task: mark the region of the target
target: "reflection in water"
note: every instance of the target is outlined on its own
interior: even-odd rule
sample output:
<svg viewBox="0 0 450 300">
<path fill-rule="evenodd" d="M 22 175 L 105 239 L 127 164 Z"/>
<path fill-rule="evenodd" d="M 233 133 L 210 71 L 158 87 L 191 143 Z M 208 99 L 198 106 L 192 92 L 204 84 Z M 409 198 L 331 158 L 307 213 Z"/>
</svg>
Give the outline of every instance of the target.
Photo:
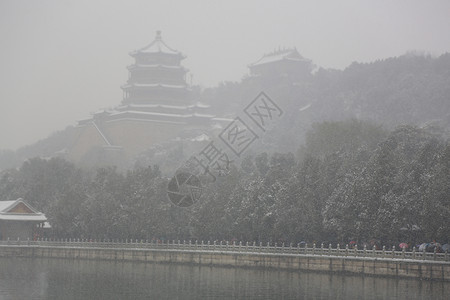
<svg viewBox="0 0 450 300">
<path fill-rule="evenodd" d="M 206 267 L 164 264 L 155 264 L 76 260 L 48 259 L 0 258 L 0 299 L 206 299 L 210 298 L 237 299 L 446 299 L 445 295 L 450 295 L 450 283 L 413 280 L 350 276 L 254 269 Z"/>
</svg>

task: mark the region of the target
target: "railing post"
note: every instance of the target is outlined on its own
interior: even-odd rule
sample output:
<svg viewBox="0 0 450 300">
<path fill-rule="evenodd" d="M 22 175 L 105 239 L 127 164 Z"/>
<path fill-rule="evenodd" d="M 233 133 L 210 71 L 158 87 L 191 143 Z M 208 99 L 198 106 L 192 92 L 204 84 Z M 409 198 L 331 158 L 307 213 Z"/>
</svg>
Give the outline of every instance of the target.
<svg viewBox="0 0 450 300">
<path fill-rule="evenodd" d="M 413 246 L 412 255 L 414 260 L 415 258 L 416 260 L 416 248 L 417 247 Z"/>
<path fill-rule="evenodd" d="M 396 257 L 395 256 L 395 244 L 392 248 L 392 258 Z"/>
<path fill-rule="evenodd" d="M 433 260 L 436 260 L 436 255 L 437 257 L 436 253 L 437 255 L 437 247 L 435 247 L 433 253 Z"/>
<path fill-rule="evenodd" d="M 300 243 L 297 243 L 297 254 L 300 254 Z"/>
<path fill-rule="evenodd" d="M 402 258 L 404 259 L 406 255 L 406 249 L 404 246 L 402 249 Z"/>
<path fill-rule="evenodd" d="M 386 250 L 384 245 L 383 244 L 382 253 L 382 257 L 385 258 L 385 250 Z"/>
<path fill-rule="evenodd" d="M 367 246 L 368 245 L 364 244 L 363 249 L 364 253 L 364 257 L 366 257 L 367 250 Z"/>
<path fill-rule="evenodd" d="M 372 248 L 372 256 L 375 257 L 376 255 L 376 248 L 375 244 Z"/>
<path fill-rule="evenodd" d="M 337 254 L 335 255 L 340 256 L 340 245 L 338 242 L 336 248 L 336 252 Z"/>
<path fill-rule="evenodd" d="M 316 243 L 313 243 L 313 245 L 312 254 L 315 255 Z"/>
<path fill-rule="evenodd" d="M 321 243 L 321 248 L 320 255 L 323 255 L 324 249 L 324 245 L 325 244 Z"/>
<path fill-rule="evenodd" d="M 332 251 L 332 245 L 330 242 L 329 247 L 329 254 L 327 255 L 331 255 Z"/>
<path fill-rule="evenodd" d="M 262 243 L 260 240 L 259 247 L 259 253 L 261 253 L 262 247 Z"/>
<path fill-rule="evenodd" d="M 358 246 L 356 243 L 354 246 L 354 256 L 357 257 L 358 255 Z"/>
</svg>

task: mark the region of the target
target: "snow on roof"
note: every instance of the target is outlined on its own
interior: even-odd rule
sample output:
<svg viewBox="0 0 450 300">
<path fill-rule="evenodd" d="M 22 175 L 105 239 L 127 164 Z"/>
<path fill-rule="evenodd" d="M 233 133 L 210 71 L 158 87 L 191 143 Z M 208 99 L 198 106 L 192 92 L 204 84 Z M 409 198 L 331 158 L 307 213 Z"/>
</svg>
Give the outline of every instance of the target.
<svg viewBox="0 0 450 300">
<path fill-rule="evenodd" d="M 234 120 L 229 118 L 223 118 L 217 117 L 212 119 L 215 121 L 226 122 L 231 122 Z"/>
<path fill-rule="evenodd" d="M 177 88 L 179 89 L 186 88 L 186 85 L 174 85 L 158 83 L 154 84 L 138 83 L 129 83 L 123 86 L 122 87 L 122 88 L 135 87 L 156 87 L 173 88 Z"/>
<path fill-rule="evenodd" d="M 142 109 L 155 109 L 162 108 L 160 109 L 181 110 L 185 111 L 188 110 L 203 109 L 210 108 L 210 105 L 201 103 L 202 102 L 197 102 L 197 103 L 190 105 L 178 105 L 156 104 L 133 104 L 133 103 L 122 105 L 117 107 L 115 111 L 109 111 L 109 113 L 115 113 L 122 112 L 126 110 L 135 109 L 137 110 Z"/>
<path fill-rule="evenodd" d="M 308 104 L 300 108 L 299 111 L 303 111 L 311 107 L 311 103 Z"/>
<path fill-rule="evenodd" d="M 295 48 L 293 49 L 288 49 L 278 50 L 268 54 L 266 54 L 260 59 L 254 63 L 250 64 L 249 67 L 253 67 L 259 65 L 270 63 L 283 60 L 298 61 L 306 61 L 306 59 L 301 56 Z"/>
<path fill-rule="evenodd" d="M 209 136 L 205 134 L 202 134 L 190 140 L 193 141 L 200 142 L 205 141 L 209 141 L 210 139 L 210 137 Z"/>
<path fill-rule="evenodd" d="M 203 114 L 197 113 L 193 113 L 192 116 L 199 117 L 213 118 L 214 116 L 215 115 Z"/>
<path fill-rule="evenodd" d="M 182 66 L 172 66 L 160 64 L 132 64 L 134 65 L 130 65 L 126 68 L 130 69 L 137 68 L 135 67 L 152 68 L 159 68 L 176 69 L 182 69 L 187 71 L 187 69 Z"/>
<path fill-rule="evenodd" d="M 154 108 L 160 108 L 175 109 L 186 110 L 190 108 L 191 106 L 182 105 L 180 106 L 171 105 L 159 104 L 126 104 L 128 105 L 123 105 L 118 107 L 118 109 L 137 108 L 137 109 Z"/>
<path fill-rule="evenodd" d="M 162 119 L 163 120 L 157 120 L 141 118 L 127 117 L 121 117 L 121 118 L 105 121 L 109 123 L 113 122 L 128 121 L 147 122 L 151 122 L 160 123 L 171 124 L 184 125 L 188 124 L 184 121 L 170 121 Z"/>
<path fill-rule="evenodd" d="M 183 117 L 186 115 L 178 114 L 172 114 L 164 113 L 150 112 L 136 111 L 128 110 L 128 111 L 112 113 L 111 116 L 116 116 L 126 114 L 132 114 L 141 115 L 156 116 L 175 117 Z"/>
<path fill-rule="evenodd" d="M 189 106 L 191 108 L 210 108 L 210 105 L 202 103 L 199 101 L 193 105 Z"/>
<path fill-rule="evenodd" d="M 195 117 L 206 118 L 210 118 L 214 117 L 213 115 L 201 114 L 196 113 L 190 114 L 178 114 L 166 113 L 152 112 L 140 111 L 126 110 L 128 111 L 116 112 L 111 114 L 110 116 L 118 116 L 128 114 L 140 115 L 145 116 L 158 116 L 165 117 L 186 118 Z"/>
<path fill-rule="evenodd" d="M 14 200 L 0 201 L 0 220 L 5 220 L 26 221 L 46 221 L 47 219 L 43 213 L 39 212 L 33 208 L 21 198 Z M 31 212 L 11 212 L 11 210 L 20 204 L 21 203 Z"/>
<path fill-rule="evenodd" d="M 11 206 L 15 203 L 16 203 L 17 200 L 8 200 L 6 201 L 0 201 L 0 212 L 4 211 L 5 210 Z"/>
<path fill-rule="evenodd" d="M 44 214 L 35 215 L 29 214 L 31 215 L 25 214 L 0 214 L 0 220 L 4 220 L 21 221 L 46 221 L 47 219 Z"/>
<path fill-rule="evenodd" d="M 180 52 L 169 47 L 162 39 L 161 35 L 161 31 L 157 31 L 156 34 L 155 40 L 145 47 L 135 51 L 134 51 L 129 54 L 133 56 L 140 53 L 163 53 L 182 56 L 181 52 Z"/>
</svg>

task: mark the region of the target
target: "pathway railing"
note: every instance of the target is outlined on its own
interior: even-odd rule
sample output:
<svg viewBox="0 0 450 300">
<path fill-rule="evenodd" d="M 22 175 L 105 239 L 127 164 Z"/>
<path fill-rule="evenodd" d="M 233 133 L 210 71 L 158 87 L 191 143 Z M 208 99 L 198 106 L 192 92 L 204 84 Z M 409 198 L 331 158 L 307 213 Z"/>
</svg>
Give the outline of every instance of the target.
<svg viewBox="0 0 450 300">
<path fill-rule="evenodd" d="M 114 240 L 107 239 L 103 240 L 89 239 L 55 239 L 21 240 L 8 240 L 0 241 L 0 247 L 17 246 L 59 247 L 82 248 L 99 248 L 122 249 L 149 249 L 187 251 L 228 252 L 257 253 L 272 254 L 303 255 L 349 257 L 374 258 L 412 260 L 420 260 L 450 262 L 450 255 L 447 250 L 445 253 L 432 252 L 418 251 L 415 247 L 408 251 L 405 249 L 397 250 L 395 247 L 389 248 L 384 247 L 380 250 L 375 248 L 370 249 L 366 247 L 360 248 L 356 246 L 352 247 L 348 245 L 342 246 L 338 245 L 333 248 L 331 244 L 327 246 L 323 244 L 319 245 L 313 244 L 288 244 L 245 242 L 203 241 L 183 240 L 150 241 L 148 240 Z"/>
</svg>

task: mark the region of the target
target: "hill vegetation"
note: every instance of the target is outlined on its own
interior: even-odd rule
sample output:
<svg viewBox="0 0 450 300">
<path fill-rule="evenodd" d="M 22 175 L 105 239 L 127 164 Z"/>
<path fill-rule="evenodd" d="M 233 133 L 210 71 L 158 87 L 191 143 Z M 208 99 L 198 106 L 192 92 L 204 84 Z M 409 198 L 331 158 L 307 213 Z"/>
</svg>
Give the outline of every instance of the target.
<svg viewBox="0 0 450 300">
<path fill-rule="evenodd" d="M 450 128 L 450 52 L 435 58 L 429 56 L 410 54 L 369 63 L 354 63 L 344 70 L 329 70 L 321 68 L 309 76 L 297 76 L 276 72 L 263 76 L 247 76 L 240 82 L 225 82 L 214 88 L 210 88 L 199 92 L 199 97 L 202 102 L 210 104 L 215 114 L 234 118 L 260 91 L 264 91 L 283 108 L 285 113 L 279 125 L 266 136 L 265 152 L 294 152 L 305 142 L 305 135 L 313 123 L 354 119 L 370 121 L 384 126 L 388 130 L 400 125 L 410 125 L 433 128 L 434 130 L 448 132 Z M 73 127 L 69 127 L 35 144 L 14 151 L 0 151 L 0 170 L 14 166 L 18 167 L 24 160 L 34 157 L 50 157 L 57 156 L 64 157 L 65 152 L 71 147 L 75 139 Z M 117 165 L 134 167 L 136 160 L 125 162 L 111 162 Z M 161 162 L 150 157 L 143 159 L 142 155 L 138 160 Z M 97 158 L 91 156 L 86 164 L 91 165 Z"/>
<path fill-rule="evenodd" d="M 300 159 L 291 153 L 282 153 L 249 155 L 238 164 L 232 164 L 230 173 L 205 186 L 202 196 L 196 204 L 188 208 L 180 208 L 170 202 L 166 194 L 168 178 L 161 175 L 157 166 L 135 168 L 124 174 L 112 167 L 100 168 L 91 173 L 59 158 L 46 159 L 34 158 L 24 163 L 20 168 L 4 171 L 0 178 L 0 200 L 24 198 L 34 206 L 46 213 L 53 227 L 53 235 L 61 238 L 68 237 L 123 239 L 193 239 L 295 242 L 306 241 L 347 243 L 351 240 L 366 242 L 373 240 L 386 245 L 396 245 L 400 242 L 416 243 L 435 240 L 445 243 L 450 235 L 450 142 L 439 134 L 412 126 L 401 126 L 389 131 L 371 123 L 353 120 L 347 121 L 317 123 L 308 134 Z"/>
<path fill-rule="evenodd" d="M 315 73 L 298 78 L 276 72 L 262 77 L 250 76 L 237 83 L 224 83 L 217 87 L 201 91 L 200 100 L 210 104 L 217 115 L 233 117 L 241 113 L 244 107 L 263 89 L 285 112 L 275 128 L 266 133 L 258 145 L 232 164 L 228 174 L 205 186 L 201 199 L 190 208 L 175 207 L 168 199 L 165 191 L 171 175 L 195 149 L 194 141 L 169 141 L 146 151 L 132 161 L 98 165 L 93 157 L 76 165 L 63 159 L 64 153 L 73 142 L 74 128 L 70 127 L 19 151 L 0 151 L 0 200 L 23 198 L 47 214 L 53 228 L 52 235 L 60 237 L 158 239 L 193 239 L 300 242 L 326 241 L 345 243 L 351 240 L 389 244 L 401 242 L 416 243 L 435 240 L 446 243 L 450 235 L 450 104 L 450 53 L 437 58 L 409 54 L 403 56 L 364 64 L 354 63 L 343 71 L 319 69 Z"/>
</svg>

